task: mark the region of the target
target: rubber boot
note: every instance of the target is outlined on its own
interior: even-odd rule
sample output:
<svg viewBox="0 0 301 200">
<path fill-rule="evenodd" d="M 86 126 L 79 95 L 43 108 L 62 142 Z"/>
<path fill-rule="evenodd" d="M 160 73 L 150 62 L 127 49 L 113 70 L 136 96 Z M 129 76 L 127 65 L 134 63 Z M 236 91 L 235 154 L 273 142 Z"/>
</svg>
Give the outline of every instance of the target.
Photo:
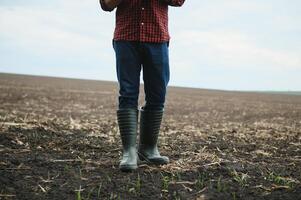
<svg viewBox="0 0 301 200">
<path fill-rule="evenodd" d="M 141 161 L 145 161 L 150 164 L 161 165 L 169 163 L 169 158 L 165 156 L 161 156 L 158 150 L 157 143 L 163 114 L 163 110 L 152 111 L 148 111 L 141 109 L 140 112 L 141 113 L 140 118 L 140 140 L 139 144 L 138 153 L 139 158 Z"/>
<path fill-rule="evenodd" d="M 136 142 L 137 132 L 138 114 L 138 110 L 136 109 L 121 109 L 117 111 L 117 116 L 120 134 L 123 148 L 123 154 L 122 159 L 119 166 L 120 170 L 125 172 L 129 172 L 134 170 L 137 169 L 137 157 Z"/>
</svg>

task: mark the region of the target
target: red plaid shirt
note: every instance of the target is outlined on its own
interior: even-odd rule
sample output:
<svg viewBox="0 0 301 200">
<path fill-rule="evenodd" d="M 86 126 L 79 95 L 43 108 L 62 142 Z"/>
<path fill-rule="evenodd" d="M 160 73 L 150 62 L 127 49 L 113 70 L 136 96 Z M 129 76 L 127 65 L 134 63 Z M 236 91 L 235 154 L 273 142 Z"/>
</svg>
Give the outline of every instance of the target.
<svg viewBox="0 0 301 200">
<path fill-rule="evenodd" d="M 156 43 L 169 41 L 170 38 L 168 30 L 168 5 L 173 6 L 182 6 L 185 0 L 124 0 L 117 6 L 116 17 L 116 25 L 114 33 L 114 40 L 138 41 L 143 42 L 156 42 Z M 104 0 L 100 0 L 101 6 L 103 10 L 107 11 L 111 11 L 114 9 L 109 9 L 104 2 Z"/>
</svg>

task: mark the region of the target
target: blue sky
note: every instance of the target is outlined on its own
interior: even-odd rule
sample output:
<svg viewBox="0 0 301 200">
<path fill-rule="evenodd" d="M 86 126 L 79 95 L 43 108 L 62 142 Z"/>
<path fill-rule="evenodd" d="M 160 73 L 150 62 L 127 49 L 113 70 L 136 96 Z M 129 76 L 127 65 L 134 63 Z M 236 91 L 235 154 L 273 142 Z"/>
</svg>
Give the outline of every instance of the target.
<svg viewBox="0 0 301 200">
<path fill-rule="evenodd" d="M 208 1 L 192 0 L 187 0 L 183 8 L 170 8 L 170 33 L 172 37 L 170 45 L 171 85 L 206 88 L 234 90 L 301 90 L 301 0 L 251 0 L 212 0 Z M 49 1 L 33 0 L 0 0 L 0 72 L 5 72 L 42 75 L 116 81 L 115 68 L 115 60 L 111 42 L 114 26 L 114 12 L 105 12 L 101 11 L 97 0 L 53 0 Z"/>
</svg>

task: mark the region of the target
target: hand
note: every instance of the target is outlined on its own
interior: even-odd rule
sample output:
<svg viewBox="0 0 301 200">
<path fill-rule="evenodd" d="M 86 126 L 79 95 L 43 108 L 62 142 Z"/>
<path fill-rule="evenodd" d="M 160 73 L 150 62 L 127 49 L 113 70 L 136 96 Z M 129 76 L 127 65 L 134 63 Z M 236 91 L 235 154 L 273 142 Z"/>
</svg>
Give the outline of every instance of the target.
<svg viewBox="0 0 301 200">
<path fill-rule="evenodd" d="M 122 1 L 123 0 L 103 0 L 106 5 L 108 8 L 113 9 L 117 7 Z"/>
</svg>

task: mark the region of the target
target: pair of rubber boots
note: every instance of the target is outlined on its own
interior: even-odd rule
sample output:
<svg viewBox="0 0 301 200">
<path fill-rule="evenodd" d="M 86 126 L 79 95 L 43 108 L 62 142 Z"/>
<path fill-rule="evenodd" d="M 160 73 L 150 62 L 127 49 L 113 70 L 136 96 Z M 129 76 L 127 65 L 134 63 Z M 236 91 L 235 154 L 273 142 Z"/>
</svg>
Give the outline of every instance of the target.
<svg viewBox="0 0 301 200">
<path fill-rule="evenodd" d="M 138 122 L 138 109 L 119 109 L 117 112 L 117 116 L 120 134 L 123 147 L 123 154 L 121 162 L 119 166 L 120 170 L 125 172 L 132 171 L 138 168 L 137 161 L 138 163 L 138 157 L 141 161 L 145 161 L 149 164 L 161 165 L 169 163 L 169 158 L 165 156 L 161 156 L 158 150 L 157 143 L 163 114 L 163 110 L 159 110 L 149 111 L 142 109 L 140 111 L 140 137 L 138 149 L 137 153 L 136 143 Z"/>
</svg>

